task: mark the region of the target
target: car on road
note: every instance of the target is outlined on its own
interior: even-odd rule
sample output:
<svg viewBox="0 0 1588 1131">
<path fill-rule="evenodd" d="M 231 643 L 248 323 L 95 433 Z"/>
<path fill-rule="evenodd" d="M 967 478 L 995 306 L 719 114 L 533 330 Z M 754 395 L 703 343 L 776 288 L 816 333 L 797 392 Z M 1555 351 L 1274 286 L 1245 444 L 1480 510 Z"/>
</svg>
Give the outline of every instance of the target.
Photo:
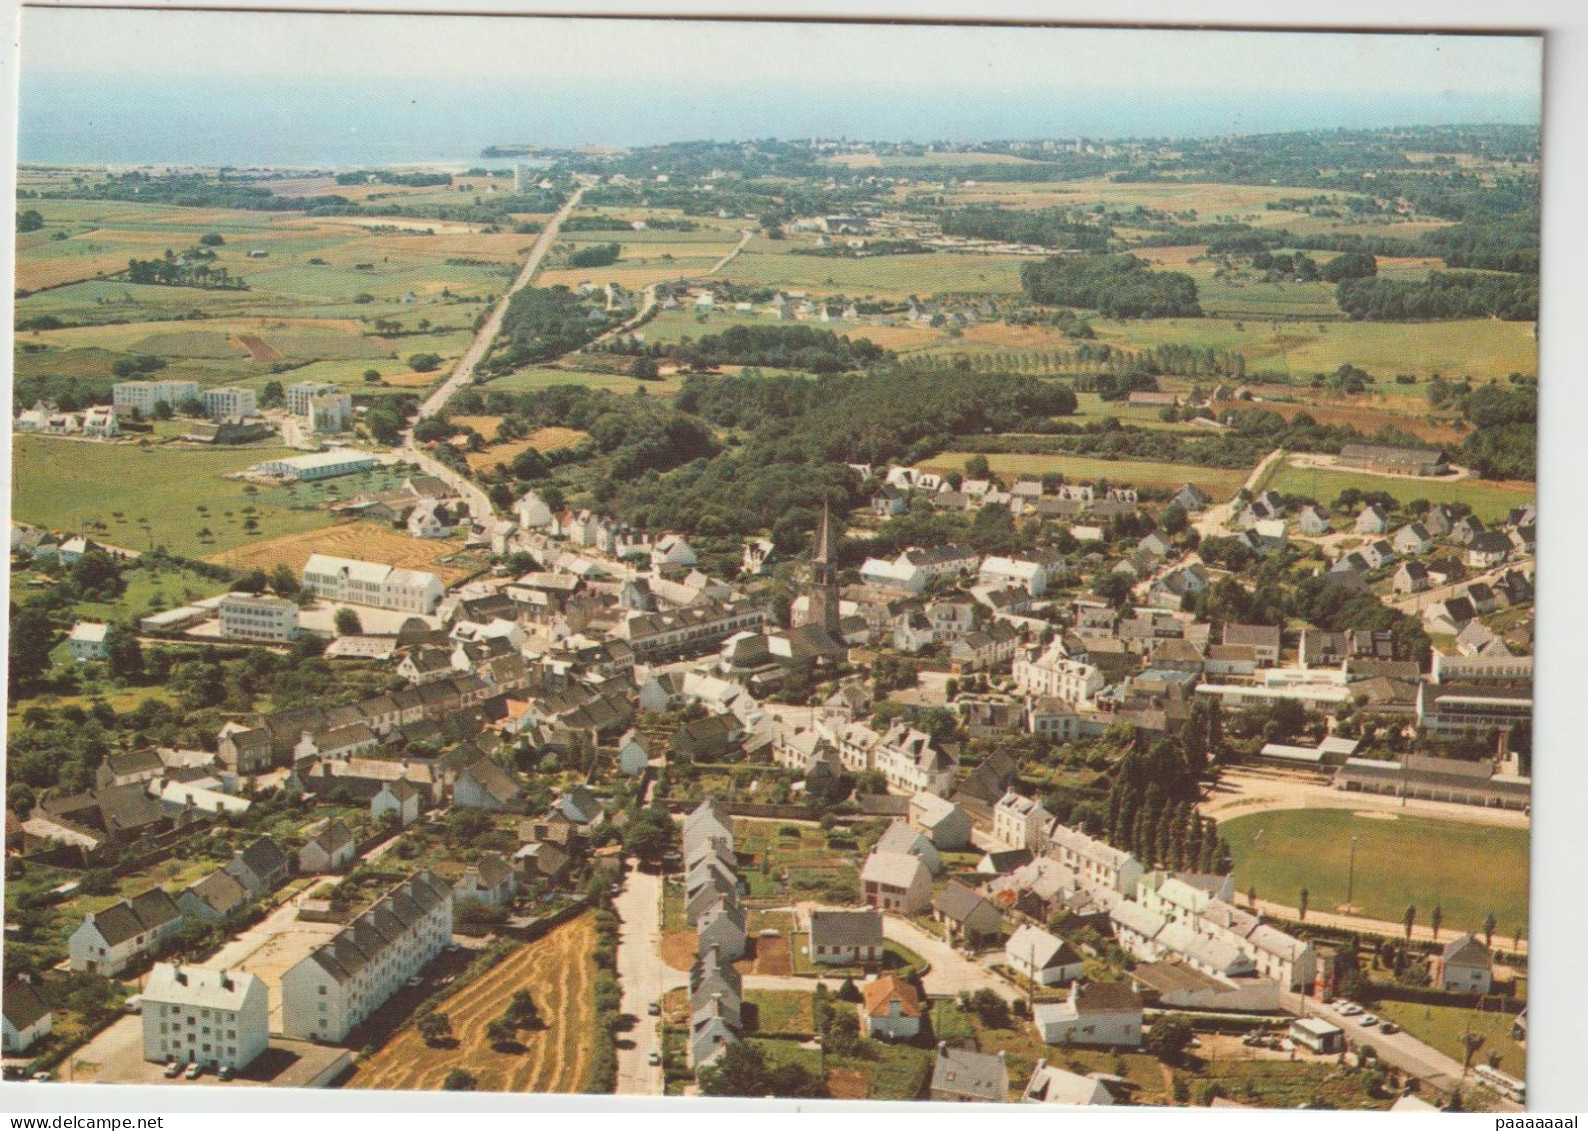
<svg viewBox="0 0 1588 1131">
<path fill-rule="evenodd" d="M 233 1069 L 228 1065 L 224 1065 L 219 1068 L 217 1075 L 219 1080 L 224 1082 L 229 1081 L 233 1078 Z"/>
<path fill-rule="evenodd" d="M 423 983 L 423 979 L 417 975 L 411 977 L 406 980 L 406 986 L 413 988 L 420 987 Z"/>
<path fill-rule="evenodd" d="M 1400 1032 L 1400 1027 L 1395 1023 L 1388 1021 L 1384 1021 L 1380 1027 L 1381 1034 L 1390 1035 Z"/>
<path fill-rule="evenodd" d="M 49 1082 L 53 1080 L 53 1076 L 51 1072 L 46 1070 L 35 1073 L 31 1079 L 35 1082 Z"/>
<path fill-rule="evenodd" d="M 1336 1008 L 1339 1013 L 1344 1016 L 1354 1016 L 1364 1012 L 1364 1008 L 1349 1001 L 1343 1001 L 1337 1004 Z"/>
<path fill-rule="evenodd" d="M 648 1064 L 652 1066 L 659 1066 L 661 1063 L 661 1058 L 658 1052 L 652 1051 L 648 1056 Z"/>
<path fill-rule="evenodd" d="M 202 1064 L 198 1062 L 193 1062 L 189 1066 L 184 1074 L 185 1079 L 190 1080 L 194 1080 L 200 1077 L 203 1073 L 204 1069 Z"/>
<path fill-rule="evenodd" d="M 652 1016 L 660 1016 L 662 1010 L 660 1001 L 651 1001 L 648 1006 L 648 1014 Z"/>
<path fill-rule="evenodd" d="M 1369 1013 L 1364 1015 L 1359 1019 L 1358 1024 L 1365 1028 L 1369 1028 L 1375 1026 L 1379 1023 L 1379 1019 L 1374 1015 Z"/>
<path fill-rule="evenodd" d="M 173 1061 L 166 1064 L 163 1074 L 165 1078 L 170 1079 L 177 1077 L 182 1071 L 180 1063 Z"/>
</svg>

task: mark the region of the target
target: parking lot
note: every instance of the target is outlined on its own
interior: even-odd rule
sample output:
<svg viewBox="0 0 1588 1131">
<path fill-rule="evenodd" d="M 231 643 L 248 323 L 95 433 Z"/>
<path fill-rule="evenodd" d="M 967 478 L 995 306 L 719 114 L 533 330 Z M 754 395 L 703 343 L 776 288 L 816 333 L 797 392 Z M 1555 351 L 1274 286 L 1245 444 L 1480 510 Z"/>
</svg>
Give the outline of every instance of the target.
<svg viewBox="0 0 1588 1131">
<path fill-rule="evenodd" d="M 165 1065 L 143 1059 L 141 1015 L 130 1014 L 111 1024 L 57 1070 L 57 1080 L 75 1083 L 156 1084 L 163 1086 L 276 1087 L 323 1087 L 340 1075 L 349 1061 L 348 1049 L 272 1037 L 266 1051 L 230 1081 L 221 1082 L 213 1068 L 191 1081 L 180 1075 L 170 1079 L 165 1076 Z"/>
<path fill-rule="evenodd" d="M 341 928 L 338 924 L 300 921 L 296 917 L 301 895 L 290 900 L 260 922 L 226 944 L 202 965 L 214 969 L 230 969 L 255 974 L 266 983 L 270 1001 L 270 1031 L 279 1033 L 282 1027 L 280 979 L 285 972 L 335 935 Z"/>
</svg>

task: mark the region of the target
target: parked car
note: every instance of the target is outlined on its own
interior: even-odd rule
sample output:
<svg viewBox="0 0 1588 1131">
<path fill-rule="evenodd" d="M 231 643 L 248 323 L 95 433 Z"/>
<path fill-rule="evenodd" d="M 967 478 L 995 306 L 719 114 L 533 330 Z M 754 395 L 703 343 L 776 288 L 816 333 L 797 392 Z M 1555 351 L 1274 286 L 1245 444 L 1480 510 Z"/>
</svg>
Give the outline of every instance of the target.
<svg viewBox="0 0 1588 1131">
<path fill-rule="evenodd" d="M 200 1077 L 203 1073 L 204 1068 L 202 1064 L 198 1062 L 193 1062 L 189 1066 L 184 1074 L 185 1079 L 190 1080 L 194 1080 Z"/>
<path fill-rule="evenodd" d="M 182 1071 L 180 1063 L 173 1061 L 166 1064 L 163 1074 L 165 1078 L 170 1079 L 177 1077 Z"/>
<path fill-rule="evenodd" d="M 51 1072 L 47 1071 L 41 1071 L 34 1074 L 32 1078 L 33 1082 L 49 1082 L 53 1080 L 53 1076 Z"/>
<path fill-rule="evenodd" d="M 1358 1024 L 1365 1028 L 1376 1026 L 1380 1021 L 1374 1014 L 1365 1014 L 1359 1019 Z"/>
<path fill-rule="evenodd" d="M 415 975 L 407 979 L 405 984 L 412 989 L 420 986 L 423 984 L 423 979 L 419 976 Z"/>
<path fill-rule="evenodd" d="M 648 1055 L 648 1064 L 652 1066 L 659 1066 L 661 1062 L 660 1054 L 654 1051 Z"/>
<path fill-rule="evenodd" d="M 233 1069 L 229 1065 L 220 1067 L 217 1074 L 220 1081 L 230 1081 L 233 1077 Z"/>
<path fill-rule="evenodd" d="M 1337 1005 L 1337 1009 L 1340 1014 L 1344 1016 L 1354 1016 L 1363 1013 L 1364 1009 L 1361 1006 L 1349 1001 L 1343 1001 Z"/>
<path fill-rule="evenodd" d="M 1400 1027 L 1396 1024 L 1389 1021 L 1385 1021 L 1380 1025 L 1380 1030 L 1383 1034 L 1392 1035 L 1400 1031 Z"/>
<path fill-rule="evenodd" d="M 660 1001 L 651 1001 L 648 1007 L 648 1014 L 652 1016 L 660 1016 L 662 1010 Z"/>
</svg>

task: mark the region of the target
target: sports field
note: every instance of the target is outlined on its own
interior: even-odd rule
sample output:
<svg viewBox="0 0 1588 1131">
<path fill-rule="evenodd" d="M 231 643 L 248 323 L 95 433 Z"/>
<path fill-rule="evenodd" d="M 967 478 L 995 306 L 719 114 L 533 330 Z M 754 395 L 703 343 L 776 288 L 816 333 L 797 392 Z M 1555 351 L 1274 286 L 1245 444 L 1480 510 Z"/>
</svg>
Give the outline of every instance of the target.
<svg viewBox="0 0 1588 1131">
<path fill-rule="evenodd" d="M 1392 922 L 1400 922 L 1408 905 L 1417 907 L 1417 924 L 1428 926 L 1434 906 L 1442 907 L 1442 932 L 1480 931 L 1491 911 L 1497 918 L 1497 934 L 1509 938 L 1516 927 L 1527 933 L 1529 862 L 1529 831 L 1400 814 L 1363 816 L 1347 810 L 1275 810 L 1219 822 L 1219 834 L 1231 847 L 1238 893 L 1255 887 L 1259 897 L 1296 907 L 1302 887 L 1309 890 L 1309 906 L 1324 912 L 1346 903 L 1352 837 L 1357 841 L 1351 899 L 1363 915 Z"/>
<path fill-rule="evenodd" d="M 327 511 L 311 508 L 294 509 L 262 490 L 250 497 L 243 482 L 221 478 L 266 459 L 299 453 L 267 445 L 221 450 L 163 445 L 111 444 L 22 435 L 14 437 L 12 513 L 17 520 L 59 531 L 83 533 L 111 544 L 141 551 L 160 545 L 181 556 L 200 558 L 253 543 L 324 528 L 332 521 Z M 244 529 L 251 519 L 258 529 Z"/>
<path fill-rule="evenodd" d="M 456 1045 L 437 1049 L 426 1045 L 410 1022 L 370 1057 L 362 1061 L 345 1087 L 408 1090 L 439 1090 L 451 1069 L 463 1067 L 477 1078 L 479 1091 L 526 1093 L 577 1093 L 585 1089 L 594 1039 L 594 932 L 588 914 L 557 927 L 539 940 L 524 945 L 437 1007 L 450 1018 Z M 515 990 L 528 989 L 546 1028 L 518 1031 L 518 1047 L 498 1052 L 485 1037 L 486 1026 L 504 1013 Z"/>
<path fill-rule="evenodd" d="M 1250 471 L 1243 469 L 1206 468 L 1195 465 L 1122 460 L 1116 461 L 1088 457 L 1063 455 L 993 453 L 986 456 L 992 472 L 1012 481 L 1023 476 L 1038 477 L 1056 471 L 1072 482 L 1093 481 L 1106 478 L 1112 484 L 1143 486 L 1176 487 L 1190 481 L 1217 500 L 1229 499 L 1244 483 Z M 920 463 L 922 469 L 943 474 L 964 471 L 965 463 L 974 453 L 966 451 L 947 451 Z"/>
<path fill-rule="evenodd" d="M 1536 484 L 1521 482 L 1501 482 L 1477 479 L 1430 481 L 1420 479 L 1378 476 L 1355 472 L 1292 466 L 1288 460 L 1271 479 L 1268 486 L 1282 494 L 1309 496 L 1326 506 L 1348 487 L 1363 491 L 1384 491 L 1403 502 L 1424 499 L 1432 503 L 1462 502 L 1468 504 L 1478 516 L 1486 521 L 1504 518 L 1511 509 L 1535 500 L 1537 492 Z"/>
</svg>

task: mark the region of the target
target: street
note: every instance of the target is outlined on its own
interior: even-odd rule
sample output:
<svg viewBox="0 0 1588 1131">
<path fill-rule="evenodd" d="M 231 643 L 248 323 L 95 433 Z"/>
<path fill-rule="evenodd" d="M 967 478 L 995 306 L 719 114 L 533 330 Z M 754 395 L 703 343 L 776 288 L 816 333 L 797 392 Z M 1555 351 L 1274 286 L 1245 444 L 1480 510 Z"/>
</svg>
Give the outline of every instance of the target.
<svg viewBox="0 0 1588 1131">
<path fill-rule="evenodd" d="M 636 1018 L 636 1026 L 620 1039 L 617 1051 L 618 1068 L 616 1094 L 659 1095 L 663 1093 L 663 1068 L 647 1063 L 651 1052 L 660 1055 L 659 1020 L 648 1014 L 649 1003 L 660 1000 L 667 990 L 687 985 L 687 974 L 667 966 L 659 956 L 662 877 L 630 867 L 614 906 L 621 921 L 617 958 L 618 975 L 622 989 L 621 1011 Z"/>
</svg>

